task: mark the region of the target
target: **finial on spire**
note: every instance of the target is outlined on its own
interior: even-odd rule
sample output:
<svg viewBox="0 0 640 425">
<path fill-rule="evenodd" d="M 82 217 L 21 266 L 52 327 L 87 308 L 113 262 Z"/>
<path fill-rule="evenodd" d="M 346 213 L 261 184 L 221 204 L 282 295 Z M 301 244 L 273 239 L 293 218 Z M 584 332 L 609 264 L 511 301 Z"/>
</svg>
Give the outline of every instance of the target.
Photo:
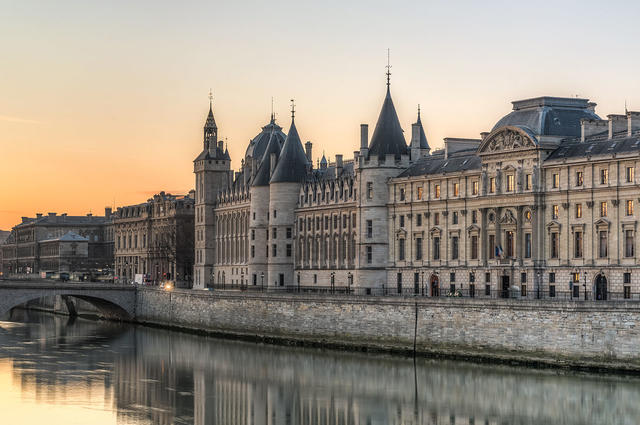
<svg viewBox="0 0 640 425">
<path fill-rule="evenodd" d="M 292 122 L 295 116 L 295 103 L 294 99 L 291 99 L 291 112 Z"/>
<path fill-rule="evenodd" d="M 390 62 L 390 50 L 388 47 L 387 52 L 387 67 L 386 65 L 387 70 L 386 74 L 387 78 L 387 87 L 391 86 L 390 85 L 390 77 L 391 73 L 390 71 L 391 67 Z"/>
<path fill-rule="evenodd" d="M 274 99 L 272 95 L 271 100 L 271 121 L 273 122 L 275 118 L 274 115 Z"/>
<path fill-rule="evenodd" d="M 212 101 L 213 97 L 212 90 L 210 87 L 209 96 L 208 95 L 210 102 L 210 110 L 212 107 Z"/>
</svg>

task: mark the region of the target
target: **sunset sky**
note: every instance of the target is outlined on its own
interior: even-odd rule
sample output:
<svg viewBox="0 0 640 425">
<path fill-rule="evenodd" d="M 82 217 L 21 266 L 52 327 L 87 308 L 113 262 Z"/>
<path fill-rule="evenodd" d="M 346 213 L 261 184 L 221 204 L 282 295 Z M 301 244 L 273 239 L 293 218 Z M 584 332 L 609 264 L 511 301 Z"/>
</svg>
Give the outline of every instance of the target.
<svg viewBox="0 0 640 425">
<path fill-rule="evenodd" d="M 193 187 L 192 161 L 202 148 L 202 128 L 208 108 L 208 90 L 213 89 L 215 115 L 221 137 L 227 139 L 234 168 L 238 167 L 249 139 L 256 135 L 269 118 L 272 95 L 279 123 L 289 129 L 289 99 L 296 98 L 296 124 L 302 139 L 314 142 L 314 156 L 343 154 L 349 159 L 359 143 L 359 123 L 369 123 L 371 135 L 384 94 L 386 48 L 391 49 L 393 99 L 408 139 L 419 102 L 426 133 L 432 147 L 441 147 L 444 136 L 477 137 L 511 109 L 511 100 L 544 95 L 587 97 L 598 103 L 599 116 L 623 112 L 625 99 L 631 110 L 640 110 L 640 57 L 635 46 L 640 38 L 640 2 L 636 1 L 371 1 L 181 1 L 0 1 L 0 229 L 9 229 L 24 216 L 50 212 L 74 214 L 102 214 L 105 206 L 119 206 L 142 202 L 159 190 L 183 194 Z"/>
</svg>

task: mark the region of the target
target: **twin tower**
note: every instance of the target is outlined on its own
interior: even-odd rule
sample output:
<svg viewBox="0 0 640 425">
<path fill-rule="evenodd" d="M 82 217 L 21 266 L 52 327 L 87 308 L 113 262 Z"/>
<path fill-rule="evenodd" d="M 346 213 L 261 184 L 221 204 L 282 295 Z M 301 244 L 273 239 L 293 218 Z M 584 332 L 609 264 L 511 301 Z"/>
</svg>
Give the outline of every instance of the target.
<svg viewBox="0 0 640 425">
<path fill-rule="evenodd" d="M 342 162 L 342 156 L 338 154 L 336 163 L 314 169 L 311 154 L 311 143 L 307 141 L 305 152 L 295 124 L 294 111 L 286 138 L 272 116 L 271 121 L 250 144 L 239 172 L 232 171 L 228 152 L 220 141 L 211 105 L 205 125 L 203 150 L 194 161 L 194 172 L 196 176 L 194 289 L 217 285 L 251 285 L 267 287 L 296 285 L 333 284 L 336 275 L 342 276 L 355 286 L 380 286 L 386 282 L 386 269 L 388 261 L 388 210 L 389 194 L 387 180 L 398 175 L 419 158 L 429 154 L 429 148 L 419 116 L 412 128 L 411 144 L 407 146 L 387 85 L 387 92 L 370 144 L 367 125 L 362 125 L 360 150 L 354 152 L 354 160 Z M 349 182 L 351 189 L 347 197 L 347 192 L 328 193 L 329 188 L 344 187 L 344 182 Z M 349 232 L 343 246 L 337 241 L 343 236 L 330 232 Z"/>
</svg>

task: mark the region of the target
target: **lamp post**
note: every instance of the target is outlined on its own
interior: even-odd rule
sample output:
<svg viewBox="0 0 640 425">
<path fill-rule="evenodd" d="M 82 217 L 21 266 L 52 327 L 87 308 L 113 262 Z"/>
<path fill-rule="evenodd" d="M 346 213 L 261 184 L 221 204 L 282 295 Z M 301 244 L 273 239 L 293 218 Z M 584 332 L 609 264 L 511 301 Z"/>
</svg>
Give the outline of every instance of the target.
<svg viewBox="0 0 640 425">
<path fill-rule="evenodd" d="M 422 270 L 421 273 L 421 293 L 423 297 L 425 295 L 424 280 L 424 270 Z"/>
<path fill-rule="evenodd" d="M 331 292 L 333 295 L 334 291 L 335 277 L 335 272 L 331 272 Z"/>
<path fill-rule="evenodd" d="M 351 287 L 353 279 L 353 274 L 350 272 L 348 272 L 348 292 L 346 293 L 350 294 L 351 292 Z"/>
<path fill-rule="evenodd" d="M 587 278 L 587 274 L 585 271 L 584 276 L 584 281 L 583 285 L 584 289 L 584 300 L 587 301 L 587 284 L 586 286 Z"/>
<path fill-rule="evenodd" d="M 261 272 L 261 289 L 264 293 L 264 272 Z"/>
<path fill-rule="evenodd" d="M 300 292 L 300 273 L 298 270 L 297 275 L 297 291 Z"/>
<path fill-rule="evenodd" d="M 539 299 L 540 299 L 540 295 L 541 279 L 541 273 L 539 270 L 536 272 L 537 278 L 537 283 L 536 298 Z"/>
</svg>

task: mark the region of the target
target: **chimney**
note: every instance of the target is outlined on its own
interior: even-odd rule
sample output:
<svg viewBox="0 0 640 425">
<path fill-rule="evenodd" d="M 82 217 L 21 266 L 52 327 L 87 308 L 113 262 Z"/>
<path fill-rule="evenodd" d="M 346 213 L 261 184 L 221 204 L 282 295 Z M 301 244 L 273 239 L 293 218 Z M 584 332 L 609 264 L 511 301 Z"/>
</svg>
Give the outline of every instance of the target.
<svg viewBox="0 0 640 425">
<path fill-rule="evenodd" d="M 360 148 L 363 149 L 368 149 L 368 125 L 366 124 L 362 124 L 360 125 L 361 129 L 361 139 Z"/>
<path fill-rule="evenodd" d="M 338 176 L 342 173 L 343 165 L 343 155 L 341 154 L 336 154 L 335 158 L 336 166 L 336 176 Z"/>
<path fill-rule="evenodd" d="M 629 138 L 630 137 L 634 131 L 640 129 L 640 112 L 634 111 L 628 111 L 627 114 L 628 130 L 627 134 Z"/>
<path fill-rule="evenodd" d="M 112 208 L 110 207 L 105 207 L 105 217 L 108 218 L 112 215 Z"/>
<path fill-rule="evenodd" d="M 305 151 L 308 163 L 312 163 L 312 143 L 309 141 L 308 140 L 305 144 Z"/>
<path fill-rule="evenodd" d="M 580 122 L 581 122 L 581 141 L 584 142 L 586 138 L 592 135 L 603 132 L 608 128 L 609 124 L 608 120 L 586 119 L 582 118 Z"/>
<path fill-rule="evenodd" d="M 271 153 L 270 156 L 270 176 L 272 175 L 275 169 L 276 165 L 276 155 L 275 153 Z"/>
<path fill-rule="evenodd" d="M 42 213 L 37 213 L 36 216 L 38 219 L 42 217 Z"/>
<path fill-rule="evenodd" d="M 22 224 L 23 223 L 24 223 L 30 220 L 29 219 L 28 217 L 23 217 L 25 216 L 21 217 Z"/>
<path fill-rule="evenodd" d="M 218 148 L 222 151 L 224 151 L 224 143 L 221 139 L 219 142 L 218 140 Z"/>
<path fill-rule="evenodd" d="M 86 216 L 88 217 L 92 217 L 92 213 L 87 213 Z M 65 214 L 62 215 L 65 216 Z"/>
<path fill-rule="evenodd" d="M 607 116 L 609 125 L 608 130 L 608 138 L 611 139 L 613 138 L 614 134 L 622 131 L 627 130 L 628 125 L 627 124 L 627 115 L 620 115 L 612 114 Z"/>
<path fill-rule="evenodd" d="M 67 213 L 63 213 L 62 212 L 61 217 L 67 217 Z M 87 214 L 87 216 L 91 216 L 91 214 Z"/>
<path fill-rule="evenodd" d="M 54 217 L 58 214 L 55 212 L 49 212 L 48 215 L 50 217 Z"/>
</svg>

